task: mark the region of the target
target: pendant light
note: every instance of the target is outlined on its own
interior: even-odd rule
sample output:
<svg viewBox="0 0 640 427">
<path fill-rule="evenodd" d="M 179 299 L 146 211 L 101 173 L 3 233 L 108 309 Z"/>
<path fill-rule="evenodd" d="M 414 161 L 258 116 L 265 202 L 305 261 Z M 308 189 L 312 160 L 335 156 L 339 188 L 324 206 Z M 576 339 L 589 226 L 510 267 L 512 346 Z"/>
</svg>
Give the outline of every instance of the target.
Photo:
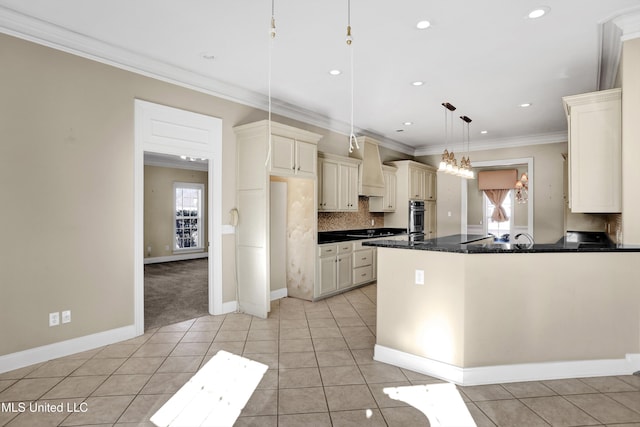
<svg viewBox="0 0 640 427">
<path fill-rule="evenodd" d="M 446 109 L 444 110 L 445 116 L 445 149 L 442 155 L 438 170 L 447 173 L 453 173 L 457 168 L 457 162 L 454 155 L 453 151 L 449 152 L 448 150 L 449 132 L 448 128 L 449 116 L 452 118 L 453 111 L 457 108 L 448 102 L 444 102 L 441 105 Z M 453 136 L 452 121 L 451 122 L 451 136 Z"/>
<path fill-rule="evenodd" d="M 463 156 L 460 167 L 460 170 L 458 175 L 466 179 L 474 179 L 474 175 L 471 164 L 469 152 L 470 138 L 470 130 L 469 126 L 472 120 L 467 116 L 460 116 L 460 118 L 463 122 L 463 149 L 464 151 L 465 141 L 467 142 L 466 158 Z M 466 124 L 466 139 L 464 131 L 465 122 Z"/>
<path fill-rule="evenodd" d="M 349 147 L 349 153 L 353 153 L 354 147 L 359 150 L 360 148 L 356 137 L 354 133 L 354 69 L 353 48 L 352 44 L 353 40 L 351 32 L 351 25 L 350 21 L 351 13 L 351 0 L 348 0 L 347 26 L 346 43 L 349 50 L 350 58 L 350 124 Z"/>
</svg>

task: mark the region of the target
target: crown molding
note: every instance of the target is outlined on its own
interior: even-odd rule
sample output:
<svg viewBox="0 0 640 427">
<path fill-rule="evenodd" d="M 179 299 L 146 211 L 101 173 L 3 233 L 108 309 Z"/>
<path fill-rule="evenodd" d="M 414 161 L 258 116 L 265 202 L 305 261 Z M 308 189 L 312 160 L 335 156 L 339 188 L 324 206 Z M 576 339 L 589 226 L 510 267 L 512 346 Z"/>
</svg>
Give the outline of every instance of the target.
<svg viewBox="0 0 640 427">
<path fill-rule="evenodd" d="M 261 110 L 268 111 L 268 99 L 266 95 L 253 91 L 166 63 L 127 49 L 107 43 L 16 11 L 0 5 L 0 32 L 22 39 L 121 69 L 224 99 Z M 272 99 L 272 113 L 346 135 L 350 134 L 350 124 L 330 118 L 313 111 L 276 99 Z M 377 138 L 384 147 L 414 156 L 415 148 L 402 143 L 362 129 L 354 129 L 356 133 Z"/>
<path fill-rule="evenodd" d="M 482 141 L 483 142 L 473 142 L 469 148 L 469 152 L 485 151 L 486 150 L 512 148 L 566 142 L 568 141 L 568 136 L 566 131 L 526 136 L 512 138 L 505 138 Z M 440 154 L 447 148 L 452 148 L 452 144 L 448 147 L 444 145 L 434 145 L 432 146 L 423 146 L 416 149 L 416 156 L 422 156 Z M 456 145 L 453 143 L 454 151 Z"/>
<path fill-rule="evenodd" d="M 598 90 L 612 89 L 615 85 L 621 56 L 623 42 L 629 40 L 636 38 L 640 38 L 640 8 L 636 7 L 624 11 L 608 18 L 599 24 L 600 47 L 599 58 L 598 81 Z"/>
</svg>

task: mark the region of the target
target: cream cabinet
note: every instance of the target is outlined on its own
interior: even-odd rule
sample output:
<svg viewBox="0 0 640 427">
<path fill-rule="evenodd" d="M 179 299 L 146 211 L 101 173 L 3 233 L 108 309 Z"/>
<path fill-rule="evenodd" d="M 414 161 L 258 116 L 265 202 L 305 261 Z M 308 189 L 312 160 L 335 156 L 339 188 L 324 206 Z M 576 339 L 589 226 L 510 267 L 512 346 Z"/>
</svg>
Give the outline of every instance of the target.
<svg viewBox="0 0 640 427">
<path fill-rule="evenodd" d="M 298 139 L 272 134 L 271 143 L 271 152 L 269 158 L 269 172 L 274 175 L 285 176 L 293 176 L 311 178 L 316 178 L 317 152 L 317 145 Z"/>
<path fill-rule="evenodd" d="M 354 286 L 369 282 L 374 280 L 373 263 L 374 263 L 373 259 L 375 255 L 375 248 L 363 246 L 360 244 L 363 242 L 358 242 L 354 244 L 353 261 L 353 276 L 352 285 Z"/>
<path fill-rule="evenodd" d="M 339 212 L 358 211 L 358 167 L 361 162 L 360 160 L 324 153 L 318 153 L 318 170 L 320 171 L 318 175 L 318 211 Z"/>
<path fill-rule="evenodd" d="M 428 201 L 425 204 L 425 228 L 424 232 L 425 236 L 425 239 L 432 239 L 437 237 L 437 219 L 436 202 Z"/>
<path fill-rule="evenodd" d="M 270 126 L 267 120 L 234 127 L 236 152 L 236 206 L 238 213 L 238 224 L 235 232 L 236 240 L 237 284 L 240 297 L 240 307 L 247 313 L 264 318 L 269 310 L 271 285 L 270 268 L 271 257 L 287 257 L 287 264 L 292 258 L 291 254 L 271 254 L 270 244 L 272 239 L 270 225 L 271 190 L 270 183 L 272 175 L 294 176 L 307 179 L 299 180 L 303 187 L 310 189 L 305 199 L 300 202 L 302 212 L 314 212 L 317 205 L 315 190 L 316 145 L 322 136 L 300 129 L 274 122 Z M 310 221 L 307 234 L 295 242 L 295 251 L 308 253 L 307 262 L 298 262 L 297 267 L 295 288 L 289 289 L 289 295 L 312 300 L 315 289 L 316 263 L 313 255 L 317 245 L 316 221 Z M 300 161 L 296 164 L 295 171 L 290 169 L 291 147 L 298 152 Z M 272 132 L 271 151 L 269 155 L 269 127 Z"/>
<path fill-rule="evenodd" d="M 396 201 L 397 181 L 396 172 L 398 168 L 386 165 L 382 165 L 383 174 L 385 186 L 383 197 L 369 197 L 369 212 L 393 212 L 396 208 Z"/>
<path fill-rule="evenodd" d="M 339 186 L 338 184 L 339 191 L 338 210 L 343 211 L 358 211 L 358 168 L 357 164 L 351 164 L 339 163 Z"/>
<path fill-rule="evenodd" d="M 352 284 L 352 260 L 353 244 L 350 242 L 342 242 L 344 243 L 319 245 L 318 248 L 318 277 L 316 281 L 316 288 L 314 298 L 322 297 L 334 293 L 339 290 L 349 288 Z"/>
<path fill-rule="evenodd" d="M 332 161 L 328 159 L 319 159 L 318 171 L 319 171 L 317 183 L 318 187 L 318 211 L 338 211 L 339 185 L 339 165 L 336 161 Z"/>
<path fill-rule="evenodd" d="M 432 202 L 434 214 L 433 220 L 433 234 L 435 238 L 435 209 L 437 182 L 436 168 L 431 166 L 410 160 L 392 161 L 388 164 L 397 168 L 396 175 L 397 182 L 396 193 L 396 210 L 385 213 L 385 226 L 394 227 L 406 228 L 408 224 L 408 206 L 409 200 L 423 200 L 426 202 Z M 425 227 L 425 234 L 427 234 L 427 227 Z"/>
<path fill-rule="evenodd" d="M 568 190 L 569 208 L 575 213 L 610 213 L 621 212 L 621 189 L 622 185 L 621 162 L 621 89 L 613 89 L 604 91 L 564 97 L 563 101 L 568 123 L 569 146 L 568 159 Z"/>
</svg>

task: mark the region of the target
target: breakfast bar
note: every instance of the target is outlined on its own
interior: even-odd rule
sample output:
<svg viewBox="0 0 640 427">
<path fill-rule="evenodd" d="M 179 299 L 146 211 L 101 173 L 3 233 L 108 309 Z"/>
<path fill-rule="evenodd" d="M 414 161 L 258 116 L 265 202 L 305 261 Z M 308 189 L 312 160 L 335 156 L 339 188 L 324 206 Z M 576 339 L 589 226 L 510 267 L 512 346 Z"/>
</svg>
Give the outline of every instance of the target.
<svg viewBox="0 0 640 427">
<path fill-rule="evenodd" d="M 502 245 L 488 241 L 485 236 L 456 235 L 420 242 L 382 240 L 363 243 L 377 248 L 377 332 L 374 358 L 379 361 L 410 369 L 463 385 L 608 375 L 628 375 L 640 369 L 640 289 L 636 276 L 640 255 L 640 247 L 611 244 L 587 244 L 564 238 L 555 244 Z"/>
</svg>

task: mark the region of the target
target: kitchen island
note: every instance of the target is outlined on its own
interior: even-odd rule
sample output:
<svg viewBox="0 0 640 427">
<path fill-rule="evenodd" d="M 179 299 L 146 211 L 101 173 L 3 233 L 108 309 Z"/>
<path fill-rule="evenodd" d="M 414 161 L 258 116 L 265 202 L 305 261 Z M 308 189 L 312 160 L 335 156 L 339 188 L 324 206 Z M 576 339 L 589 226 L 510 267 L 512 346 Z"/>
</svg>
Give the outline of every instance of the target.
<svg viewBox="0 0 640 427">
<path fill-rule="evenodd" d="M 381 240 L 362 244 L 377 247 L 377 331 L 374 358 L 379 361 L 410 369 L 464 385 L 608 375 L 627 375 L 640 370 L 640 288 L 637 277 L 637 266 L 640 262 L 640 246 L 584 245 L 565 238 L 555 244 L 533 245 L 506 245 L 489 243 L 480 236 L 457 235 L 420 242 Z"/>
</svg>

